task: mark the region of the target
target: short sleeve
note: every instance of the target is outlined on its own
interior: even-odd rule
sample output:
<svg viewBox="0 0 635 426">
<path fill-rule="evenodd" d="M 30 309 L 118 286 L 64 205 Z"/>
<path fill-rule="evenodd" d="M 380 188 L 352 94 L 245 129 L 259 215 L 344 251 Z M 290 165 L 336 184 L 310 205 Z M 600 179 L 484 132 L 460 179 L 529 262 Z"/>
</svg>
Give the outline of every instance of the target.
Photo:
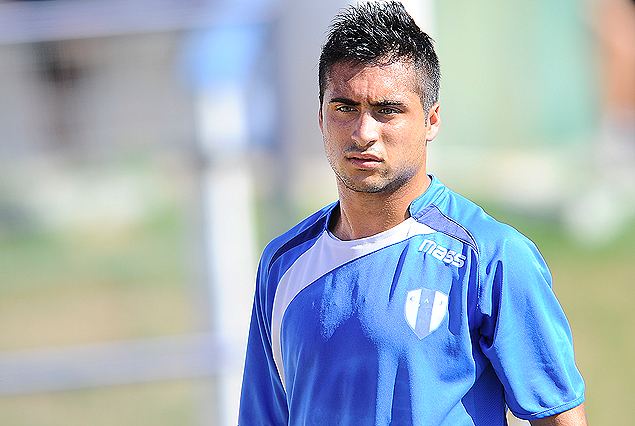
<svg viewBox="0 0 635 426">
<path fill-rule="evenodd" d="M 575 364 L 571 329 L 563 310 L 552 289 L 551 275 L 543 258 L 533 243 L 519 234 L 507 238 L 497 247 L 484 267 L 480 290 L 479 311 L 482 316 L 480 345 L 483 352 L 489 359 L 505 389 L 506 401 L 511 411 L 519 418 L 531 420 L 558 414 L 579 405 L 584 399 L 584 382 Z"/>
</svg>

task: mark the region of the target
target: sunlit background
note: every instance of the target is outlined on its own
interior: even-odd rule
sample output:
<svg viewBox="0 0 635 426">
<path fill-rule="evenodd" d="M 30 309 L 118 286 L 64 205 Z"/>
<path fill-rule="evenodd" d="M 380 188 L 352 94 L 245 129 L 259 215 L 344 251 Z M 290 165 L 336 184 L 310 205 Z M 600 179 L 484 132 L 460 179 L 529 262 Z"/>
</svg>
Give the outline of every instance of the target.
<svg viewBox="0 0 635 426">
<path fill-rule="evenodd" d="M 235 425 L 243 356 L 258 258 L 265 243 L 311 212 L 336 199 L 335 183 L 323 153 L 317 119 L 317 59 L 331 18 L 348 2 L 341 0 L 54 0 L 46 1 L 0 1 L 0 424 L 4 426 L 147 425 Z M 422 28 L 434 38 L 442 69 L 441 132 L 430 146 L 429 169 L 451 188 L 484 206 L 490 213 L 520 229 L 538 244 L 553 272 L 555 290 L 573 327 L 577 361 L 587 384 L 587 414 L 590 424 L 624 425 L 633 422 L 628 412 L 635 389 L 635 95 L 635 3 L 631 0 L 529 0 L 522 2 L 483 0 L 411 0 L 403 2 Z"/>
</svg>

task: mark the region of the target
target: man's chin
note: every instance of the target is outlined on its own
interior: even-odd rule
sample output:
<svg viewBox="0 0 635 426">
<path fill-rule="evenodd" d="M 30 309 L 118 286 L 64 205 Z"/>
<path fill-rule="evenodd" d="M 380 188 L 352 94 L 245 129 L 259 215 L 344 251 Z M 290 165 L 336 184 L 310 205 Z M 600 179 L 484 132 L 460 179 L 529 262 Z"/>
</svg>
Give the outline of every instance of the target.
<svg viewBox="0 0 635 426">
<path fill-rule="evenodd" d="M 348 179 L 346 180 L 340 179 L 341 183 L 348 189 L 354 192 L 359 193 L 371 194 L 390 193 L 394 192 L 402 186 L 403 186 L 403 182 L 397 180 L 391 181 L 374 181 L 368 180 L 356 181 Z"/>
</svg>

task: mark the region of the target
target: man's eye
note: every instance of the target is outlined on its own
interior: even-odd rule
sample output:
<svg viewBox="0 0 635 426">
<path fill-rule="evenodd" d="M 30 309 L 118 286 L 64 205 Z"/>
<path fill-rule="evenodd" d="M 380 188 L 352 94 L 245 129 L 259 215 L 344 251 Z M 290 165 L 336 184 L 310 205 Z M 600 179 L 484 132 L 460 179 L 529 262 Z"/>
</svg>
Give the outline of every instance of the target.
<svg viewBox="0 0 635 426">
<path fill-rule="evenodd" d="M 390 107 L 386 107 L 379 110 L 379 113 L 385 115 L 391 115 L 396 114 L 400 112 L 398 109 Z"/>
<path fill-rule="evenodd" d="M 355 111 L 354 107 L 347 105 L 341 105 L 336 108 L 337 111 L 346 113 L 349 112 Z"/>
</svg>

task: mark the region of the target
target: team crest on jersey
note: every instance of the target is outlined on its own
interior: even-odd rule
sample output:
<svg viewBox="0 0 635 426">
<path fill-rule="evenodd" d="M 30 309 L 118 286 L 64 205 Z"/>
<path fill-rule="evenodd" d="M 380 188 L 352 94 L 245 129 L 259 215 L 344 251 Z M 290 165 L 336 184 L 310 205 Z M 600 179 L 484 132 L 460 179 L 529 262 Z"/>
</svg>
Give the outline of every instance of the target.
<svg viewBox="0 0 635 426">
<path fill-rule="evenodd" d="M 421 340 L 438 328 L 446 315 L 447 309 L 448 296 L 441 292 L 424 288 L 419 288 L 408 292 L 405 305 L 405 316 L 408 323 L 411 328 Z"/>
</svg>

